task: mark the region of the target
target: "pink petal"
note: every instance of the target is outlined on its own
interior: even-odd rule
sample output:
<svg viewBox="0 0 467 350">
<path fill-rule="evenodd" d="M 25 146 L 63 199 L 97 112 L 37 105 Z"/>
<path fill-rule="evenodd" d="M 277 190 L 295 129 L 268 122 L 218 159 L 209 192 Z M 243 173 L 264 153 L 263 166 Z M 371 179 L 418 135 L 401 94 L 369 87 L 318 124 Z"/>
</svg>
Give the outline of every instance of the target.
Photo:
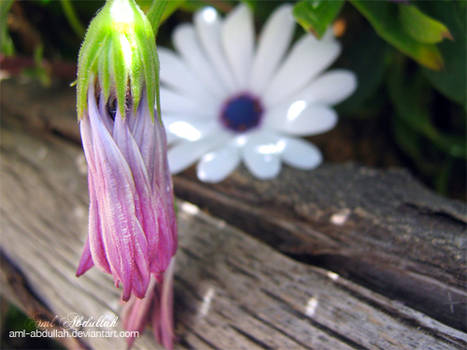
<svg viewBox="0 0 467 350">
<path fill-rule="evenodd" d="M 151 271 L 156 272 L 157 267 L 155 265 L 159 266 L 159 271 L 163 272 L 167 267 L 171 258 L 175 253 L 177 246 L 177 229 L 173 198 L 173 190 L 172 179 L 168 167 L 166 134 L 163 126 L 157 119 L 153 122 L 149 113 L 144 111 L 139 113 L 132 130 L 136 142 L 139 147 L 144 163 L 145 163 L 151 188 L 154 194 L 154 198 L 159 225 L 160 245 L 159 252 L 161 261 L 152 261 L 153 265 Z M 145 96 L 140 104 L 140 107 L 147 105 Z"/>
<path fill-rule="evenodd" d="M 137 331 L 141 333 L 143 332 L 146 325 L 149 321 L 149 314 L 154 298 L 154 290 L 156 283 L 155 277 L 152 277 L 148 287 L 148 290 L 146 295 L 143 299 L 139 299 L 132 296 L 128 302 L 124 306 L 122 312 L 123 328 L 128 331 Z M 128 348 L 131 348 L 136 338 L 134 337 L 128 337 L 127 340 Z"/>
<path fill-rule="evenodd" d="M 156 286 L 156 295 L 160 298 L 154 300 L 152 320 L 153 333 L 159 343 L 163 345 L 167 349 L 173 349 L 174 335 L 173 312 L 173 281 L 175 258 L 173 258 L 168 268 L 164 274 L 163 280 L 158 284 Z"/>
<path fill-rule="evenodd" d="M 138 115 L 134 117 L 132 116 L 124 119 L 119 117 L 116 118 L 113 131 L 114 137 L 116 143 L 129 165 L 132 173 L 136 188 L 135 197 L 135 206 L 137 219 L 141 225 L 146 237 L 148 244 L 148 254 L 149 264 L 156 259 L 159 241 L 157 214 L 153 197 L 154 195 L 151 190 L 148 177 L 148 173 L 140 151 L 136 142 L 130 130 L 128 120 L 130 118 L 144 118 L 145 116 Z"/>
<path fill-rule="evenodd" d="M 165 211 L 167 214 L 167 218 L 170 229 L 171 239 L 171 247 L 172 257 L 175 253 L 177 248 L 177 227 L 174 203 L 173 183 L 168 164 L 167 153 L 167 148 L 166 133 L 164 127 L 160 122 L 155 125 L 158 156 L 159 161 L 156 170 L 156 183 L 160 189 Z"/>
<path fill-rule="evenodd" d="M 82 255 L 81 256 L 78 268 L 76 274 L 77 277 L 81 276 L 91 268 L 93 267 L 94 263 L 92 259 L 92 258 L 89 246 L 89 240 L 87 237 L 85 244 Z"/>
<path fill-rule="evenodd" d="M 110 267 L 106 255 L 102 240 L 99 216 L 97 209 L 97 204 L 95 191 L 95 187 L 93 179 L 96 175 L 96 168 L 93 144 L 92 139 L 93 137 L 89 119 L 90 118 L 86 117 L 80 121 L 80 129 L 83 146 L 88 165 L 88 183 L 90 203 L 89 208 L 88 235 L 90 251 L 95 264 L 110 274 Z M 94 100 L 90 105 L 92 112 L 97 113 L 97 112 Z"/>
<path fill-rule="evenodd" d="M 135 211 L 135 195 L 136 189 L 129 166 L 101 119 L 99 114 L 92 108 L 93 98 L 89 98 L 90 111 L 89 115 L 93 137 L 93 144 L 95 152 L 95 161 L 97 174 L 96 179 L 96 196 L 100 218 L 102 222 L 102 237 L 112 273 L 117 284 L 120 279 L 123 286 L 122 300 L 128 300 L 132 291 L 139 297 L 143 297 L 149 282 L 149 273 L 147 259 L 147 242 L 140 224 L 137 219 Z M 121 118 L 117 112 L 116 118 Z"/>
<path fill-rule="evenodd" d="M 111 271 L 107 257 L 102 237 L 101 225 L 99 217 L 98 208 L 93 177 L 91 170 L 88 175 L 88 182 L 90 202 L 89 211 L 89 239 L 90 249 L 92 256 L 93 260 L 95 261 L 97 266 L 101 267 L 106 273 L 111 273 Z"/>
</svg>

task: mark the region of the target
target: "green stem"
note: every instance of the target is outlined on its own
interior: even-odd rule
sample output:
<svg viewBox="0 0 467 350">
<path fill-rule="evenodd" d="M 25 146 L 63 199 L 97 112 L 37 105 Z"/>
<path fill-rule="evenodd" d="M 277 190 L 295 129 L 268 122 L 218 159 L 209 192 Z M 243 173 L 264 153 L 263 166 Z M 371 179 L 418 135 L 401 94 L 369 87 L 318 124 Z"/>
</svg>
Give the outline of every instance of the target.
<svg viewBox="0 0 467 350">
<path fill-rule="evenodd" d="M 168 0 L 153 0 L 150 8 L 148 11 L 147 15 L 146 15 L 153 29 L 154 35 L 157 39 L 157 32 L 165 10 L 168 2 Z"/>
<path fill-rule="evenodd" d="M 80 38 L 84 36 L 85 30 L 84 26 L 81 23 L 72 5 L 70 0 L 60 0 L 63 10 L 68 21 L 70 25 L 74 31 Z"/>
<path fill-rule="evenodd" d="M 157 38 L 158 29 L 164 13 L 167 6 L 168 0 L 153 0 L 151 6 L 146 15 L 146 16 L 150 23 L 153 29 L 154 37 Z M 161 114 L 160 97 L 159 64 L 157 64 L 157 68 L 155 85 L 156 93 L 156 107 L 157 111 L 158 121 L 162 124 Z"/>
</svg>

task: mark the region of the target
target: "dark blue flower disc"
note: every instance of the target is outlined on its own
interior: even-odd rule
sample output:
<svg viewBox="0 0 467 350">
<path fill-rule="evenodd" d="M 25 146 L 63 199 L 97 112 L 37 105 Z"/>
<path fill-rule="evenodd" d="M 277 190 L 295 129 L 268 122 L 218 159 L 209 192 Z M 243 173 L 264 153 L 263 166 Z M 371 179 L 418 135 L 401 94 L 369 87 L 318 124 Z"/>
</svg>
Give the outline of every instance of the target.
<svg viewBox="0 0 467 350">
<path fill-rule="evenodd" d="M 221 111 L 220 119 L 223 125 L 229 130 L 240 133 L 251 129 L 257 127 L 260 123 L 263 112 L 262 106 L 259 100 L 247 93 L 242 93 L 244 94 L 237 95 L 227 100 L 224 105 Z"/>
</svg>

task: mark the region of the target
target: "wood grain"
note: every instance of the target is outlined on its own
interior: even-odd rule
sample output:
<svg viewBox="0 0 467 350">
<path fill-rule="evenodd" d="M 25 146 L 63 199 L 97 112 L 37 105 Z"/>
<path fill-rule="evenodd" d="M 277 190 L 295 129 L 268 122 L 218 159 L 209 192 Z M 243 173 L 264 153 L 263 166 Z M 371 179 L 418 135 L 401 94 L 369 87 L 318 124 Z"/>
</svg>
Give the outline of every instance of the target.
<svg viewBox="0 0 467 350">
<path fill-rule="evenodd" d="M 416 182 L 406 172 L 399 170 L 382 171 L 354 165 L 332 165 L 326 164 L 311 173 L 298 171 L 288 168 L 283 170 L 278 178 L 267 182 L 255 180 L 244 168 L 237 171 L 224 182 L 214 185 L 203 184 L 195 179 L 193 173 L 188 172 L 175 177 L 175 189 L 178 196 L 195 203 L 212 214 L 224 219 L 287 254 L 308 263 L 317 264 L 347 277 L 378 292 L 397 299 L 454 327 L 466 330 L 467 298 L 465 287 L 466 276 L 465 253 L 467 246 L 467 220 L 465 203 L 447 200 L 433 194 Z"/>
<path fill-rule="evenodd" d="M 376 266 L 373 272 L 401 270 L 400 278 L 407 278 L 408 274 L 438 282 L 441 286 L 460 294 L 465 292 L 457 281 L 461 262 L 441 261 L 443 257 L 455 251 L 455 246 L 445 247 L 438 242 L 439 255 L 432 256 L 432 261 L 419 260 L 416 250 L 437 245 L 423 236 L 409 235 L 406 226 L 416 233 L 425 230 L 434 235 L 441 225 L 449 224 L 449 230 L 456 230 L 463 219 L 459 203 L 444 201 L 428 193 L 429 203 L 411 198 L 413 219 L 394 203 L 388 207 L 403 216 L 404 222 L 392 221 L 386 205 L 403 194 L 396 188 L 408 182 L 405 174 L 388 190 L 386 182 L 376 181 L 382 174 L 348 166 L 326 166 L 304 179 L 299 177 L 291 183 L 288 170 L 278 183 L 257 183 L 240 170 L 231 180 L 210 189 L 186 176 L 177 178 L 178 191 L 189 194 L 212 213 L 229 220 L 246 230 L 248 234 L 202 212 L 195 205 L 179 201 L 180 248 L 177 257 L 175 292 L 177 348 L 186 349 L 462 349 L 467 346 L 466 334 L 406 305 L 404 300 L 398 301 L 350 281 L 342 274 L 304 264 L 284 255 L 270 246 L 276 246 L 295 255 L 333 256 L 337 252 L 350 257 L 345 263 L 362 261 Z M 120 309 L 119 294 L 108 276 L 94 269 L 78 280 L 74 274 L 86 233 L 87 203 L 86 171 L 82 152 L 76 144 L 65 140 L 65 133 L 53 134 L 39 124 L 29 123 L 22 113 L 11 113 L 16 108 L 4 97 L 2 88 L 1 174 L 2 264 L 2 293 L 33 317 L 40 311 L 44 318 L 75 313 L 85 316 L 117 315 Z M 70 348 L 122 349 L 126 346 L 121 338 L 82 338 L 66 345 Z M 340 226 L 330 223 L 331 217 L 344 209 L 351 210 L 347 220 Z M 348 190 L 333 193 L 331 184 L 313 192 L 310 186 L 322 184 L 325 178 Z M 156 346 L 147 331 L 134 348 L 149 349 Z M 429 210 L 424 214 L 430 223 L 422 222 L 421 203 L 437 209 L 438 215 Z M 298 192 L 310 199 L 300 205 Z M 446 231 L 445 240 L 454 235 L 459 231 Z M 366 265 L 360 273 L 370 279 Z M 363 184 L 356 180 L 369 171 Z M 332 177 L 333 171 L 343 174 L 345 178 Z M 381 277 L 375 276 L 377 282 L 387 287 Z M 450 308 L 461 307 L 454 299 Z M 366 192 L 358 193 L 355 188 L 367 188 Z M 269 244 L 253 239 L 252 234 Z M 425 266 L 421 274 L 416 266 Z M 395 241 L 395 231 L 401 234 Z M 405 246 L 404 255 L 399 251 Z M 348 268 L 342 272 L 355 271 Z"/>
</svg>

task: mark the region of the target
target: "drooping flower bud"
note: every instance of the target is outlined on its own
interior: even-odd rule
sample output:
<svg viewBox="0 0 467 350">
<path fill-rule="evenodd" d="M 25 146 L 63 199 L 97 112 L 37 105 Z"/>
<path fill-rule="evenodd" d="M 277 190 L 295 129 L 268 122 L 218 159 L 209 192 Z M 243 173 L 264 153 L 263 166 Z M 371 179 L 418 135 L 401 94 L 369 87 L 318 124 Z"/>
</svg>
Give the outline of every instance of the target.
<svg viewBox="0 0 467 350">
<path fill-rule="evenodd" d="M 109 0 L 91 24 L 80 52 L 78 76 L 78 115 L 83 146 L 88 166 L 88 182 L 90 203 L 89 212 L 89 233 L 77 272 L 79 277 L 94 265 L 113 276 L 116 285 L 123 288 L 122 299 L 127 302 L 132 294 L 141 299 L 145 296 L 152 275 L 161 278 L 177 248 L 177 233 L 173 199 L 172 179 L 169 172 L 167 158 L 167 144 L 162 123 L 154 118 L 154 103 L 157 84 L 157 56 L 152 28 L 144 15 L 133 0 Z"/>
</svg>

